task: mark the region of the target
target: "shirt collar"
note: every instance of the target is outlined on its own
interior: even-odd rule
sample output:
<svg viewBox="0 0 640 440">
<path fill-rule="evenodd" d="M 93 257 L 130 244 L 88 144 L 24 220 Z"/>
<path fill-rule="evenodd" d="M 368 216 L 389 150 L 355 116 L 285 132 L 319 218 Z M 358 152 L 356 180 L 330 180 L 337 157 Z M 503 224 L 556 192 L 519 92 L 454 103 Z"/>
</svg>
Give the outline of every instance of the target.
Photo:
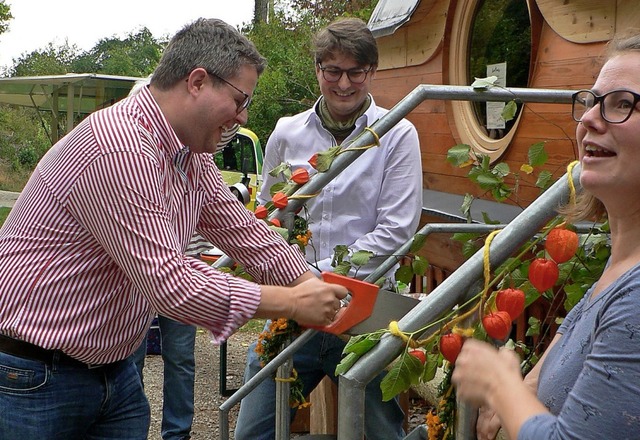
<svg viewBox="0 0 640 440">
<path fill-rule="evenodd" d="M 169 157 L 173 157 L 183 149 L 185 148 L 180 141 L 174 130 L 162 112 L 160 107 L 147 86 L 145 87 L 133 97 L 142 108 L 146 117 L 152 126 L 152 129 L 158 137 L 162 147 L 169 155 Z"/>
<path fill-rule="evenodd" d="M 377 120 L 376 113 L 376 105 L 373 97 L 370 93 L 369 95 L 371 98 L 371 102 L 368 108 L 362 116 L 356 122 L 356 126 L 359 126 L 358 122 L 362 120 L 363 117 L 366 118 L 366 127 L 371 125 Z M 308 122 L 313 118 L 315 118 L 319 124 L 320 123 L 320 119 L 317 113 L 316 109 L 321 97 L 318 98 L 310 110 L 308 117 Z"/>
</svg>

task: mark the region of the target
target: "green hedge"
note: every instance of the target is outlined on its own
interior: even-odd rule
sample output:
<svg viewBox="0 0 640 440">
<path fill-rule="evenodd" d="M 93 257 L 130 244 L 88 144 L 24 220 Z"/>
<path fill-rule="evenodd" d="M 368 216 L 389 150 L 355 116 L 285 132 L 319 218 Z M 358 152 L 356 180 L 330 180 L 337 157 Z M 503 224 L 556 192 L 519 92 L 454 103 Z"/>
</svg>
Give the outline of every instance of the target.
<svg viewBox="0 0 640 440">
<path fill-rule="evenodd" d="M 0 225 L 2 225 L 7 217 L 11 209 L 12 208 L 6 207 L 0 207 Z"/>
</svg>

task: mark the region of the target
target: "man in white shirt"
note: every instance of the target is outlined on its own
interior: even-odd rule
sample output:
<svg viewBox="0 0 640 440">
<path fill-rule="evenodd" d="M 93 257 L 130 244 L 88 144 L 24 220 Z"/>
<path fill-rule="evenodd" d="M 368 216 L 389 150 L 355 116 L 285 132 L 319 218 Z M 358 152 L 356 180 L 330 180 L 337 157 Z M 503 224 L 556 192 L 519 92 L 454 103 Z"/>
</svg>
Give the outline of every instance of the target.
<svg viewBox="0 0 640 440">
<path fill-rule="evenodd" d="M 350 276 L 365 277 L 414 234 L 418 226 L 422 203 L 422 181 L 421 158 L 417 130 L 408 120 L 402 120 L 380 139 L 380 145 L 362 154 L 315 197 L 306 203 L 309 227 L 312 233 L 312 245 L 306 246 L 306 258 L 314 272 L 331 271 L 334 246 L 345 245 L 353 251 L 366 250 L 374 252 L 378 256 Z M 316 153 L 337 145 L 346 146 L 364 130 L 388 111 L 377 106 L 369 92 L 377 69 L 378 53 L 375 39 L 362 20 L 350 18 L 337 20 L 318 33 L 315 39 L 316 73 L 322 95 L 311 109 L 294 116 L 281 118 L 267 142 L 262 187 L 258 200 L 262 205 L 271 200 L 270 189 L 275 183 L 284 181 L 282 176 L 272 177 L 268 172 L 282 163 L 290 163 L 292 171 L 304 167 L 311 173 L 315 172 L 308 161 Z M 346 343 L 334 335 L 319 333 L 294 355 L 293 364 L 304 386 L 303 394 L 307 395 L 326 374 L 337 382 L 334 372 Z M 275 421 L 275 382 L 269 378 L 263 382 L 242 401 L 235 434 L 237 440 L 274 439 Z M 365 431 L 367 440 L 404 438 L 402 426 L 404 414 L 395 400 L 382 402 L 379 377 L 367 386 Z M 260 370 L 260 363 L 252 345 L 249 350 L 245 380 L 254 376 Z"/>
</svg>

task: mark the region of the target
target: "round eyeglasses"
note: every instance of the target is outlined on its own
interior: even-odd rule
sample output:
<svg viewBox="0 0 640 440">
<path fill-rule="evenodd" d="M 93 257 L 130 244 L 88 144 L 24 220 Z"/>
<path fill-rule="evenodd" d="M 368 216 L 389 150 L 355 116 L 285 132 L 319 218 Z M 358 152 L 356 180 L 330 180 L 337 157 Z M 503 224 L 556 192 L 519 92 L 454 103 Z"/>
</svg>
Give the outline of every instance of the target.
<svg viewBox="0 0 640 440">
<path fill-rule="evenodd" d="M 619 124 L 627 121 L 636 108 L 636 104 L 640 101 L 640 94 L 627 90 L 616 90 L 608 92 L 602 95 L 598 95 L 590 90 L 580 90 L 572 95 L 572 117 L 577 122 L 581 122 L 585 113 L 600 103 L 600 115 L 606 121 L 613 124 Z"/>
<path fill-rule="evenodd" d="M 346 72 L 347 77 L 351 83 L 356 84 L 360 84 L 364 82 L 372 68 L 364 69 L 358 69 L 358 68 L 346 70 L 341 69 L 333 67 L 324 67 L 318 62 L 318 68 L 322 71 L 322 75 L 324 79 L 328 82 L 333 83 L 339 81 Z"/>
</svg>

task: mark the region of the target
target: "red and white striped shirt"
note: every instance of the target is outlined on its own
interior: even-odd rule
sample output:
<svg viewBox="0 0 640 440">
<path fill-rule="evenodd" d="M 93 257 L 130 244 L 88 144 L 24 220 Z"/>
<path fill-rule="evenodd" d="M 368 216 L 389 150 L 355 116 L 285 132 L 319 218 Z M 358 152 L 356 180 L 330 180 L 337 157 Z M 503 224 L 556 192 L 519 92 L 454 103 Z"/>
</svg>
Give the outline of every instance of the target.
<svg viewBox="0 0 640 440">
<path fill-rule="evenodd" d="M 94 364 L 114 362 L 130 355 L 143 341 L 153 312 L 209 329 L 217 341 L 222 341 L 253 316 L 260 301 L 260 286 L 216 270 L 197 259 L 185 256 L 184 252 L 195 230 L 241 265 L 262 284 L 281 285 L 288 284 L 309 269 L 304 257 L 243 206 L 229 191 L 209 154 L 193 154 L 185 150 L 146 87 L 136 95 L 88 117 L 50 150 L 40 162 L 0 231 L 0 333 L 50 349 L 58 349 L 83 362 Z"/>
</svg>

